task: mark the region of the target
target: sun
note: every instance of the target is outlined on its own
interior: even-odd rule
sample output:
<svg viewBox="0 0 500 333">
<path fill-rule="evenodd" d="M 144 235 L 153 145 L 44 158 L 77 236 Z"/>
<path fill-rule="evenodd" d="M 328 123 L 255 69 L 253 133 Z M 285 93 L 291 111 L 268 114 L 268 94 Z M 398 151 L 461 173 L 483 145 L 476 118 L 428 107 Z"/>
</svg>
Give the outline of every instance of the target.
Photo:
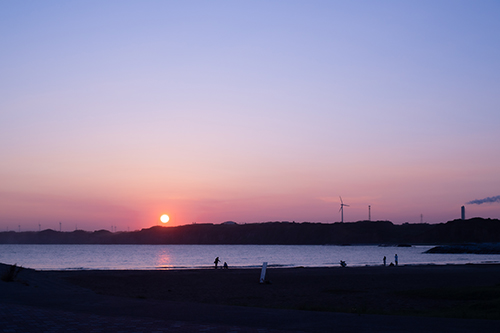
<svg viewBox="0 0 500 333">
<path fill-rule="evenodd" d="M 164 223 L 167 223 L 169 220 L 170 219 L 168 215 L 164 214 L 160 217 L 160 221 Z"/>
</svg>

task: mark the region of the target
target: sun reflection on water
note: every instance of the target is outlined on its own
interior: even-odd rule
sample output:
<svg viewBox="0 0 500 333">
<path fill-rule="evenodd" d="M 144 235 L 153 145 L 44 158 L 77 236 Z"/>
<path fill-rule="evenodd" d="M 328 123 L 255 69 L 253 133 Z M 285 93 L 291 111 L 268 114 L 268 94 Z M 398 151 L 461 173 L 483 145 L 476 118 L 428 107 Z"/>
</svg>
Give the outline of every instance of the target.
<svg viewBox="0 0 500 333">
<path fill-rule="evenodd" d="M 166 249 L 162 249 L 162 250 L 158 252 L 158 256 L 157 257 L 155 266 L 158 268 L 168 268 L 172 267 L 171 261 L 171 257 Z"/>
</svg>

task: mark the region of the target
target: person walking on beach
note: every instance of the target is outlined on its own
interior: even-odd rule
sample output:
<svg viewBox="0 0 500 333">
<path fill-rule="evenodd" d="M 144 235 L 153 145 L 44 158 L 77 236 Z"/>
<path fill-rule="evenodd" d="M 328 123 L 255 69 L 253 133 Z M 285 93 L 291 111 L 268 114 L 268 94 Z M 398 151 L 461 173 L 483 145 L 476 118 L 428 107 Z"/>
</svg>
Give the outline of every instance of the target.
<svg viewBox="0 0 500 333">
<path fill-rule="evenodd" d="M 383 265 L 385 268 L 386 264 L 386 256 L 384 256 L 383 259 Z"/>
<path fill-rule="evenodd" d="M 215 267 L 213 268 L 217 269 L 218 264 L 220 261 L 219 257 L 216 257 L 215 262 L 214 260 Z"/>
<path fill-rule="evenodd" d="M 398 256 L 399 255 L 395 254 L 395 266 L 398 266 Z"/>
</svg>

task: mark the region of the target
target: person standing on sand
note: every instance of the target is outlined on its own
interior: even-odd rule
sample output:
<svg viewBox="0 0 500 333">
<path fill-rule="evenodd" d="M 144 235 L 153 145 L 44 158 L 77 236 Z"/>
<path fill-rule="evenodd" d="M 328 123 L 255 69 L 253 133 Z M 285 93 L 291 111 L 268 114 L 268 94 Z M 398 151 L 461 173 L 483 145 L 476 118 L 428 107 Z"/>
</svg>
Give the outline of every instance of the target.
<svg viewBox="0 0 500 333">
<path fill-rule="evenodd" d="M 384 256 L 383 259 L 383 265 L 385 268 L 386 264 L 386 256 Z"/>
<path fill-rule="evenodd" d="M 220 262 L 219 257 L 216 257 L 215 262 L 214 260 L 215 268 L 216 270 L 219 262 Z"/>
<path fill-rule="evenodd" d="M 398 266 L 398 256 L 399 255 L 395 254 L 395 266 Z"/>
</svg>

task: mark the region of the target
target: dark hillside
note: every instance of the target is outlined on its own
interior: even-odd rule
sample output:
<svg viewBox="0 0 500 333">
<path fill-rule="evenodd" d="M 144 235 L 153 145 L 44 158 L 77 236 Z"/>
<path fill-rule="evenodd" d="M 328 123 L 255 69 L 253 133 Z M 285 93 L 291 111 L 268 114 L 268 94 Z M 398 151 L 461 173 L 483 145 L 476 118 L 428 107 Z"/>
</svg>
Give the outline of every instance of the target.
<svg viewBox="0 0 500 333">
<path fill-rule="evenodd" d="M 0 243 L 7 244 L 157 244 L 251 244 L 316 245 L 335 244 L 339 245 L 352 244 L 438 244 L 500 242 L 500 221 L 496 219 L 473 218 L 468 220 L 456 220 L 438 224 L 408 224 L 396 225 L 388 221 L 361 221 L 349 223 L 335 223 L 331 224 L 317 223 L 274 222 L 241 224 L 198 224 L 170 227 L 163 227 L 157 226 L 132 232 L 122 232 L 114 233 L 104 230 L 90 232 L 79 230 L 71 232 L 58 232 L 50 229 L 39 232 L 0 232 Z"/>
</svg>

